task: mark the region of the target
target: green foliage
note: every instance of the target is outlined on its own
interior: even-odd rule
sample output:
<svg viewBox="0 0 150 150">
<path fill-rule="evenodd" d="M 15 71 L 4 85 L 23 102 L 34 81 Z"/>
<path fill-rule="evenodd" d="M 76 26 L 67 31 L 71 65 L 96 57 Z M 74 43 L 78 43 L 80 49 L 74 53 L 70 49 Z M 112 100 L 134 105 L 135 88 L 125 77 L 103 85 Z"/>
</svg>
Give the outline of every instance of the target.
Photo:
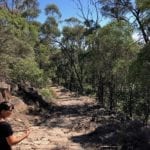
<svg viewBox="0 0 150 150">
<path fill-rule="evenodd" d="M 124 20 L 133 26 L 134 30 L 135 28 L 137 33 L 138 31 L 141 33 L 142 33 L 143 38 L 146 44 L 149 40 L 149 32 L 148 34 L 149 29 L 148 28 L 149 24 L 150 4 L 149 0 L 133 0 L 135 1 L 129 0 L 118 0 L 120 1 L 112 0 L 99 0 L 99 2 L 101 5 L 101 11 L 104 16 L 109 17 L 113 19 L 120 20 Z M 135 19 L 130 19 L 132 17 Z"/>
<path fill-rule="evenodd" d="M 55 37 L 60 35 L 58 28 L 58 24 L 55 19 L 54 17 L 48 17 L 44 24 L 42 25 L 41 29 L 43 33 L 43 35 L 45 38 L 45 40 L 50 40 Z"/>
<path fill-rule="evenodd" d="M 78 18 L 72 17 L 64 20 L 68 23 L 75 23 L 76 26 L 76 22 L 78 24 L 82 23 L 81 22 Z"/>
<path fill-rule="evenodd" d="M 0 29 L 4 31 L 6 30 L 13 34 L 15 37 L 20 39 L 21 40 L 25 41 L 29 44 L 34 45 L 38 38 L 37 26 L 36 26 L 33 24 L 28 23 L 25 19 L 20 16 L 20 14 L 12 14 L 8 11 L 4 9 L 1 9 L 0 12 Z"/>
<path fill-rule="evenodd" d="M 119 71 L 121 72 L 127 68 L 131 62 L 135 54 L 136 53 L 132 51 L 132 46 L 133 48 L 134 44 L 131 36 L 132 30 L 132 28 L 126 23 L 122 21 L 120 22 L 113 22 L 104 27 L 97 32 L 96 34 L 94 33 L 96 37 L 90 36 L 92 37 L 88 40 L 92 41 L 93 40 L 94 51 L 91 53 L 95 54 L 93 56 L 93 64 L 95 64 L 96 70 L 107 73 L 108 70 L 108 75 L 110 75 L 110 72 L 114 74 L 114 75 L 118 73 Z M 100 61 L 95 61 L 95 59 L 98 60 Z"/>
<path fill-rule="evenodd" d="M 135 59 L 138 51 L 138 47 L 132 38 L 132 28 L 129 24 L 124 21 L 114 21 L 100 29 L 96 30 L 93 34 L 89 35 L 87 39 L 87 42 L 89 45 L 88 49 L 89 53 L 89 58 L 87 57 L 90 61 L 87 64 L 87 69 L 88 73 L 87 80 L 90 80 L 89 84 L 93 83 L 92 84 L 93 89 L 94 87 L 97 93 L 99 102 L 100 100 L 105 101 L 106 106 L 107 105 L 119 105 L 113 101 L 117 101 L 117 103 L 122 103 L 121 105 L 125 105 L 121 101 L 129 98 L 129 94 L 125 96 L 124 92 L 126 93 L 126 87 L 128 90 L 127 83 L 127 76 L 129 71 L 129 66 Z M 123 89 L 125 89 L 123 93 L 121 92 L 121 96 L 117 94 Z M 129 101 L 125 101 L 126 104 Z"/>
<path fill-rule="evenodd" d="M 150 8 L 150 1 L 148 0 L 136 0 L 136 2 L 139 8 L 144 11 L 145 10 L 149 10 Z"/>
<path fill-rule="evenodd" d="M 42 42 L 46 44 L 47 45 L 51 44 L 52 46 L 54 42 L 52 41 L 56 41 L 56 38 L 60 36 L 60 32 L 58 28 L 58 23 L 61 16 L 59 10 L 57 6 L 53 4 L 49 5 L 45 8 L 45 9 L 47 16 L 46 20 L 45 21 L 41 27 L 41 36 Z"/>
<path fill-rule="evenodd" d="M 142 50 L 141 48 L 141 52 L 138 55 L 136 62 L 135 60 L 134 63 L 131 65 L 130 70 L 130 80 L 131 78 L 134 82 L 138 82 L 144 86 L 148 86 L 149 88 L 150 82 L 150 53 L 149 51 L 150 47 L 150 43 L 148 43 Z"/>
<path fill-rule="evenodd" d="M 0 68 L 1 74 L 2 76 L 8 78 L 6 79 L 10 79 L 9 75 L 13 67 L 13 65 L 17 63 L 18 61 L 19 60 L 28 57 L 32 57 L 34 54 L 34 52 L 32 48 L 29 44 L 24 41 L 20 40 L 17 38 L 12 34 L 8 32 L 6 32 L 0 31 L 0 34 L 4 36 L 0 36 L 0 45 L 1 43 L 0 52 L 0 57 L 1 61 L 0 66 L 1 66 Z M 6 75 L 7 73 L 7 77 Z"/>
<path fill-rule="evenodd" d="M 96 3 L 92 2 L 98 14 L 98 7 L 101 6 L 101 14 L 113 18 L 112 22 L 103 27 L 98 26 L 98 21 L 90 20 L 87 15 L 87 20 L 81 22 L 78 18 L 70 17 L 69 19 L 65 19 L 65 25 L 62 29 L 62 31 L 59 30 L 59 26 L 61 14 L 58 7 L 54 4 L 46 5 L 45 12 L 47 17 L 44 23 L 40 23 L 32 20 L 39 14 L 38 1 L 36 0 L 19 0 L 15 1 L 13 6 L 8 6 L 9 9 L 5 8 L 0 8 L 0 46 L 0 77 L 10 80 L 19 84 L 29 82 L 32 86 L 39 87 L 42 95 L 48 100 L 52 98 L 55 94 L 46 85 L 51 83 L 53 81 L 63 85 L 74 91 L 86 94 L 91 94 L 97 97 L 99 101 L 103 101 L 104 106 L 109 104 L 110 108 L 117 106 L 116 109 L 123 111 L 128 115 L 135 116 L 147 121 L 149 116 L 150 71 L 150 55 L 149 51 L 150 47 L 148 33 L 149 35 L 149 0 L 138 0 L 134 1 L 128 0 L 121 1 L 109 0 L 100 0 Z M 143 49 L 131 38 L 134 30 L 139 28 L 147 45 L 146 46 L 142 40 Z M 136 18 L 134 19 L 129 19 L 129 16 Z M 81 12 L 85 20 L 84 12 Z"/>
<path fill-rule="evenodd" d="M 39 27 L 35 24 L 29 23 L 23 18 L 18 14 L 12 14 L 8 11 L 4 9 L 1 9 L 0 12 L 0 35 L 1 33 L 0 40 L 1 45 L 0 50 L 0 57 L 2 62 L 1 65 L 1 73 L 4 78 L 6 73 L 8 78 L 17 82 L 18 83 L 22 81 L 28 81 L 32 83 L 36 86 L 42 84 L 43 80 L 42 77 L 43 73 L 38 67 L 34 59 L 35 55 L 34 51 L 34 47 L 33 47 L 38 39 L 38 31 Z"/>
<path fill-rule="evenodd" d="M 77 25 L 73 27 L 67 27 L 69 26 L 64 27 L 62 32 L 65 39 L 63 40 L 67 40 L 67 38 L 69 42 L 69 40 L 72 41 L 77 40 L 77 41 L 81 40 L 79 39 L 83 37 L 82 36 L 85 30 L 83 27 L 84 26 L 78 25 Z"/>
<path fill-rule="evenodd" d="M 38 48 L 37 48 L 35 52 L 36 54 L 36 60 L 40 65 L 40 67 L 48 66 L 49 63 L 50 51 L 47 46 L 46 46 L 42 44 L 40 44 Z"/>
<path fill-rule="evenodd" d="M 45 101 L 46 99 L 48 103 L 49 102 L 53 99 L 52 98 L 56 97 L 55 93 L 52 91 L 50 87 L 47 87 L 40 89 L 39 92 L 42 96 L 43 98 L 44 96 Z"/>
<path fill-rule="evenodd" d="M 149 51 L 150 47 L 150 43 L 148 43 L 142 48 L 138 55 L 136 60 L 131 64 L 130 68 L 129 77 L 128 77 L 130 82 L 134 84 L 138 91 L 136 101 L 135 114 L 143 120 L 145 124 L 148 121 L 149 117 L 149 113 L 150 103 L 149 99 L 150 95 L 150 60 L 150 53 Z"/>
<path fill-rule="evenodd" d="M 16 8 L 21 14 L 21 15 L 29 20 L 31 20 L 35 18 L 39 15 L 40 12 L 39 7 L 39 2 L 36 0 L 21 0 L 21 3 L 20 1 L 18 4 L 16 0 L 15 3 L 17 6 L 17 8 Z"/>
<path fill-rule="evenodd" d="M 43 71 L 39 69 L 37 63 L 33 60 L 35 59 L 29 58 L 25 58 L 27 59 L 22 59 L 18 61 L 16 65 L 13 66 L 13 71 L 12 69 L 11 75 L 14 81 L 18 83 L 20 82 L 23 83 L 30 82 L 32 86 L 37 86 L 35 87 L 42 85 L 44 81 L 43 80 Z"/>
<path fill-rule="evenodd" d="M 50 4 L 46 6 L 45 10 L 45 14 L 48 15 L 53 16 L 57 15 L 57 17 L 61 17 L 61 12 L 60 12 L 58 7 L 54 4 Z"/>
</svg>

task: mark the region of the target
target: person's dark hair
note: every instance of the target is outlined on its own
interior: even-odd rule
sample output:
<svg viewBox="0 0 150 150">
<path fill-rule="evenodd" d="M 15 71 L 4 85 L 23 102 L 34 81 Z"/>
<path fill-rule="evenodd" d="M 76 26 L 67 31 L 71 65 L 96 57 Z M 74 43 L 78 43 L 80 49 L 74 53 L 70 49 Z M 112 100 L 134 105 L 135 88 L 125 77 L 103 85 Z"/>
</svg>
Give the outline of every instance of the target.
<svg viewBox="0 0 150 150">
<path fill-rule="evenodd" d="M 5 101 L 3 102 L 1 102 L 0 105 L 0 112 L 3 110 L 10 110 L 14 109 L 14 105 L 12 103 Z"/>
</svg>

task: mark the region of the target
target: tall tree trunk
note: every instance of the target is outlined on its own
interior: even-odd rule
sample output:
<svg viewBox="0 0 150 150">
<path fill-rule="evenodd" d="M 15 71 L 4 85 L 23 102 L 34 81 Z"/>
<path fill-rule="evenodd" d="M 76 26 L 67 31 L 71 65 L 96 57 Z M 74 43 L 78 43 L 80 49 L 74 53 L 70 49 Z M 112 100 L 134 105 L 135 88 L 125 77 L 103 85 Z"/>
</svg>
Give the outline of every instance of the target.
<svg viewBox="0 0 150 150">
<path fill-rule="evenodd" d="M 98 103 L 103 107 L 104 105 L 104 84 L 102 76 L 100 75 L 98 79 L 98 83 L 97 92 L 96 96 L 97 96 Z"/>
<path fill-rule="evenodd" d="M 114 80 L 111 80 L 108 85 L 109 93 L 109 109 L 112 111 L 113 110 L 115 105 L 114 102 L 114 87 L 112 81 Z"/>
<path fill-rule="evenodd" d="M 145 104 L 146 108 L 145 106 L 144 117 L 144 124 L 147 125 L 148 119 L 149 121 L 150 107 L 150 90 L 148 86 L 145 90 Z"/>
<path fill-rule="evenodd" d="M 139 25 L 139 27 L 142 33 L 145 43 L 148 43 L 149 42 L 149 38 L 145 31 L 143 26 L 139 18 L 137 18 L 137 21 Z"/>
<path fill-rule="evenodd" d="M 83 94 L 84 89 L 83 86 L 82 80 L 80 76 L 74 61 L 71 55 L 68 51 L 68 48 L 64 47 L 60 42 L 59 44 L 63 47 L 61 48 L 65 51 L 64 52 L 68 57 L 68 59 L 71 65 L 71 68 L 74 72 L 77 78 L 77 81 L 79 85 L 79 90 L 78 90 L 80 94 Z"/>
<path fill-rule="evenodd" d="M 133 94 L 132 87 L 129 87 L 129 102 L 128 106 L 129 112 L 130 117 L 132 118 L 133 108 Z"/>
<path fill-rule="evenodd" d="M 71 91 L 75 88 L 73 87 L 74 81 L 73 72 L 71 72 L 69 84 L 69 90 Z"/>
</svg>

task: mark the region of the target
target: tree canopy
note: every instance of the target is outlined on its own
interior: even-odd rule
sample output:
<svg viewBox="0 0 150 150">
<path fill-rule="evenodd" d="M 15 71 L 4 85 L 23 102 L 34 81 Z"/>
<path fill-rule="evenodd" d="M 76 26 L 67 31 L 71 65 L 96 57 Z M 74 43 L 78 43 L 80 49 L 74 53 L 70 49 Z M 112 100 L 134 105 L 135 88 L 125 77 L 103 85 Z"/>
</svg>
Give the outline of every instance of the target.
<svg viewBox="0 0 150 150">
<path fill-rule="evenodd" d="M 146 122 L 149 117 L 149 108 L 150 104 L 149 99 L 150 71 L 150 50 L 149 37 L 150 29 L 149 22 L 150 4 L 149 0 L 98 0 L 96 3 L 94 0 L 90 0 L 88 6 L 87 15 L 84 11 L 82 1 L 78 0 L 75 0 L 78 10 L 81 15 L 81 18 L 76 18 L 73 16 L 62 21 L 61 17 L 61 13 L 57 5 L 51 4 L 45 6 L 45 10 L 46 20 L 42 23 L 38 22 L 36 19 L 40 12 L 38 0 L 15 0 L 9 1 L 5 0 L 0 9 L 0 60 L 0 78 L 16 84 L 25 84 L 26 82 L 37 88 L 43 88 L 47 86 L 47 84 L 54 83 L 64 86 L 70 90 L 82 94 L 90 95 L 96 98 L 98 103 L 110 110 L 123 111 L 128 117 L 138 117 Z M 109 23 L 103 26 L 101 25 L 100 16 L 109 19 Z M 132 37 L 135 32 L 140 40 L 137 41 Z M 90 15 L 93 9 L 96 13 L 92 19 Z"/>
</svg>

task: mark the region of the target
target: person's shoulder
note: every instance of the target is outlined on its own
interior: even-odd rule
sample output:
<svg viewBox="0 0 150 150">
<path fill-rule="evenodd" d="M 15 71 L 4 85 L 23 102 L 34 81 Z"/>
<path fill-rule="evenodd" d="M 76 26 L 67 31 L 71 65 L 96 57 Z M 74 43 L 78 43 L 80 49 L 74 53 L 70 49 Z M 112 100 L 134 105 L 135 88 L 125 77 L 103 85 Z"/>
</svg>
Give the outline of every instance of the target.
<svg viewBox="0 0 150 150">
<path fill-rule="evenodd" d="M 6 121 L 2 121 L 1 123 L 0 121 L 0 130 L 6 131 L 7 130 L 12 130 L 12 129 L 11 125 L 7 122 Z"/>
<path fill-rule="evenodd" d="M 11 126 L 8 122 L 4 121 L 3 121 L 1 122 L 0 123 L 0 132 L 4 135 L 2 136 L 7 137 L 13 134 L 13 131 Z"/>
<path fill-rule="evenodd" d="M 10 126 L 10 124 L 8 122 L 4 121 L 0 121 L 0 126 Z"/>
</svg>

